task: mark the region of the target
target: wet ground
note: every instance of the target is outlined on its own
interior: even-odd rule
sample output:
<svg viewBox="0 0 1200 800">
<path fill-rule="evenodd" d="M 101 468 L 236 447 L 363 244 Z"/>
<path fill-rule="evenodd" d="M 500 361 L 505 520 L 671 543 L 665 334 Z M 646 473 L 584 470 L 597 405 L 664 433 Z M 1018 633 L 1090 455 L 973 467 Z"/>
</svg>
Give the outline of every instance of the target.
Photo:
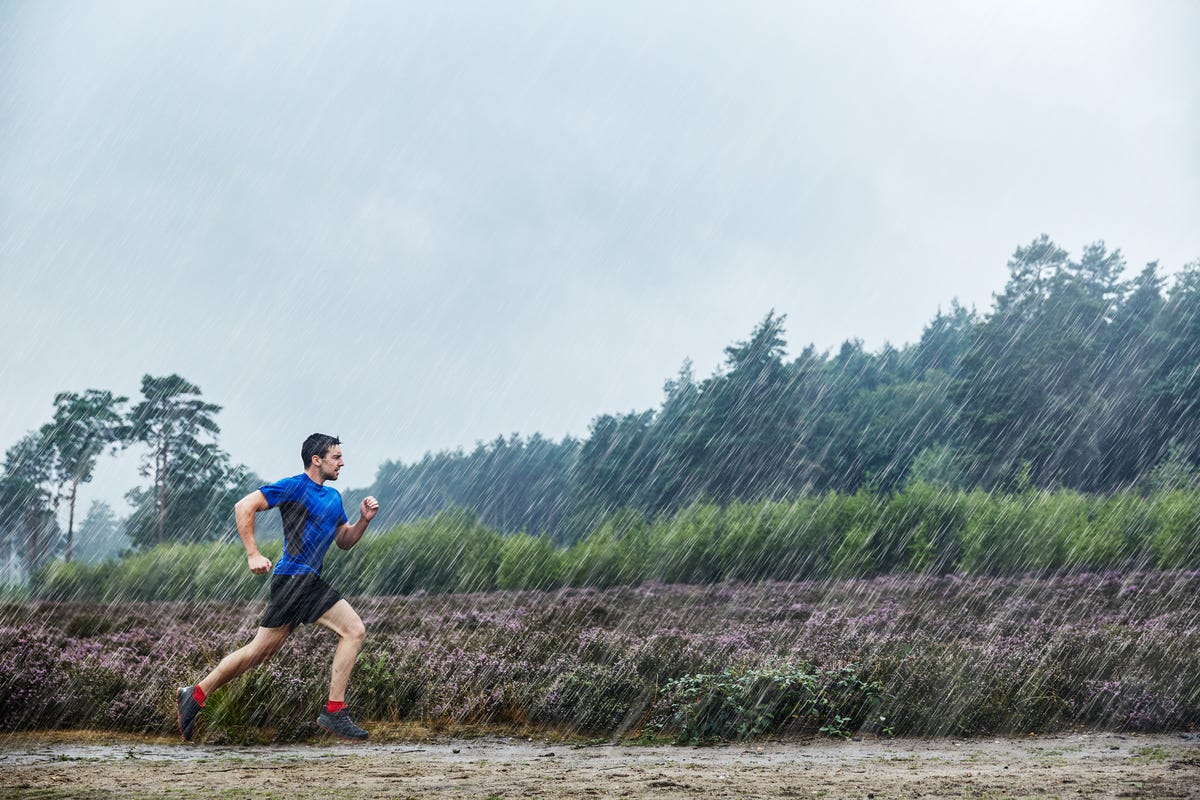
<svg viewBox="0 0 1200 800">
<path fill-rule="evenodd" d="M 28 798 L 464 798 L 491 800 L 518 798 L 972 798 L 1200 798 L 1200 739 L 1193 735 L 1152 736 L 1093 734 L 966 740 L 936 739 L 813 740 L 705 747 L 586 745 L 499 737 L 384 743 L 233 747 L 154 740 L 57 733 L 0 737 L 0 798 Z"/>
</svg>

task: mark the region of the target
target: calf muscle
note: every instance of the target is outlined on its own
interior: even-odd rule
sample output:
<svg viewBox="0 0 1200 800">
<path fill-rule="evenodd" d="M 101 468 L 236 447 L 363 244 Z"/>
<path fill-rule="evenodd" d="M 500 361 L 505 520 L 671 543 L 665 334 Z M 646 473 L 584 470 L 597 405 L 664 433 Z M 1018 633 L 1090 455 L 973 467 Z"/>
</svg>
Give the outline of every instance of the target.
<svg viewBox="0 0 1200 800">
<path fill-rule="evenodd" d="M 287 626 L 279 628 L 266 628 L 260 627 L 254 639 L 243 647 L 226 655 L 216 667 L 198 684 L 204 692 L 208 694 L 249 670 L 267 661 L 277 652 L 290 634 L 291 629 Z"/>
</svg>

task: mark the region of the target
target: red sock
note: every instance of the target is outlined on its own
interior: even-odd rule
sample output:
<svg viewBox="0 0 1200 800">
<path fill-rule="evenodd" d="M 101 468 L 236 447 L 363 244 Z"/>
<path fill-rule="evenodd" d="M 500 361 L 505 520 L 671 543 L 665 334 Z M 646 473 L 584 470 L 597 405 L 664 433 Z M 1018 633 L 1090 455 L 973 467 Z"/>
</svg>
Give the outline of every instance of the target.
<svg viewBox="0 0 1200 800">
<path fill-rule="evenodd" d="M 206 695 L 199 685 L 195 685 L 193 692 L 193 697 L 202 707 L 204 704 L 206 699 Z"/>
<path fill-rule="evenodd" d="M 332 713 L 336 713 L 345 707 L 345 702 L 329 700 L 326 707 L 327 712 Z"/>
</svg>

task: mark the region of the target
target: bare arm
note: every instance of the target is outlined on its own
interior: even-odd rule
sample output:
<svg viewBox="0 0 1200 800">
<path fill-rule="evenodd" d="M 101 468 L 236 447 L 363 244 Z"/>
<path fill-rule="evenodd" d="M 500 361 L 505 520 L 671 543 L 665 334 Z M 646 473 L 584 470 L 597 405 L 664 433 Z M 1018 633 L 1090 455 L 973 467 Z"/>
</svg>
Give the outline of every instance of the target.
<svg viewBox="0 0 1200 800">
<path fill-rule="evenodd" d="M 359 511 L 360 515 L 358 520 L 354 524 L 344 523 L 338 529 L 335 538 L 335 542 L 340 549 L 347 550 L 354 546 L 359 540 L 365 531 L 369 523 L 377 513 L 379 506 L 375 498 L 369 496 L 362 501 Z"/>
<path fill-rule="evenodd" d="M 252 572 L 259 575 L 268 573 L 271 568 L 271 562 L 259 552 L 255 539 L 255 514 L 268 510 L 269 504 L 263 493 L 259 490 L 255 490 L 238 501 L 235 505 L 235 520 L 238 532 L 247 554 L 248 565 Z"/>
</svg>

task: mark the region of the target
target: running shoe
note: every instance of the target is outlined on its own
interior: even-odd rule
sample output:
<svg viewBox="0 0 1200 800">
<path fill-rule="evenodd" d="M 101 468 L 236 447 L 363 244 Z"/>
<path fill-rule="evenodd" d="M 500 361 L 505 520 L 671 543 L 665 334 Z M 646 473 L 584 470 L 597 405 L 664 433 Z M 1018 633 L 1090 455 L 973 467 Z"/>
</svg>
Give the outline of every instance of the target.
<svg viewBox="0 0 1200 800">
<path fill-rule="evenodd" d="M 202 707 L 200 703 L 195 700 L 194 693 L 195 686 L 188 686 L 177 689 L 177 714 L 179 729 L 184 739 L 188 741 L 192 739 L 195 720 Z"/>
<path fill-rule="evenodd" d="M 337 712 L 331 713 L 327 711 L 322 712 L 317 721 L 319 726 L 341 738 L 349 740 L 361 741 L 368 738 L 368 731 L 358 726 L 351 718 L 347 709 L 343 708 Z"/>
</svg>

